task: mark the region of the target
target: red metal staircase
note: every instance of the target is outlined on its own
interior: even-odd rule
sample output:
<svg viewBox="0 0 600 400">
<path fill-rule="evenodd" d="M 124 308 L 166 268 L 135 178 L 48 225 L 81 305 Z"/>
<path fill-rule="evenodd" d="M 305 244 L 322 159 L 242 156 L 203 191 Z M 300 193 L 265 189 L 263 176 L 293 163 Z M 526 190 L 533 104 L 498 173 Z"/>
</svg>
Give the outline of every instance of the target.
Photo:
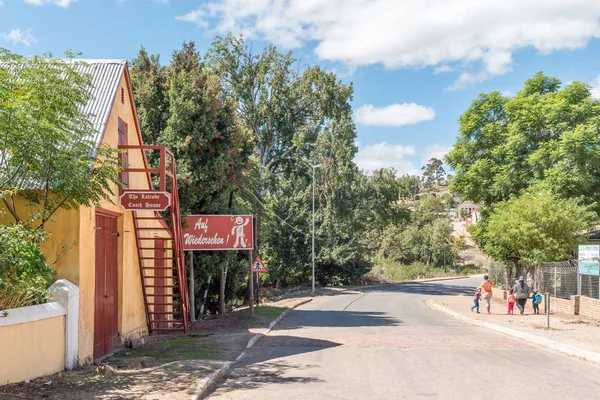
<svg viewBox="0 0 600 400">
<path fill-rule="evenodd" d="M 170 193 L 171 204 L 167 211 L 161 213 L 154 211 L 133 211 L 133 222 L 137 245 L 137 250 L 149 333 L 181 331 L 187 333 L 188 327 L 189 301 L 183 247 L 183 241 L 176 176 L 175 160 L 173 154 L 163 146 L 120 145 L 119 148 L 125 150 L 138 150 L 142 152 L 145 168 L 123 168 L 123 174 L 140 173 L 145 174 L 154 191 Z M 148 168 L 147 152 L 159 153 L 159 168 Z M 131 187 L 136 181 L 128 177 L 127 181 Z M 148 190 L 129 187 L 124 190 Z M 153 182 L 158 185 L 158 190 L 153 186 Z"/>
</svg>

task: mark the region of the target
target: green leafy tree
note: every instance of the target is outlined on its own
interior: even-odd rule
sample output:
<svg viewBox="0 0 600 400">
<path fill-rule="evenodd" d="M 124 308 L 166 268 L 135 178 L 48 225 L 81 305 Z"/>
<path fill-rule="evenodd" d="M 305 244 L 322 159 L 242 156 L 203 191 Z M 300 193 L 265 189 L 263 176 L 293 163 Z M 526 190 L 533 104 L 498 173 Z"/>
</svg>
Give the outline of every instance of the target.
<svg viewBox="0 0 600 400">
<path fill-rule="evenodd" d="M 398 179 L 401 189 L 401 199 L 406 200 L 416 200 L 417 195 L 420 193 L 421 187 L 421 181 L 419 177 L 415 176 L 404 175 Z"/>
<path fill-rule="evenodd" d="M 444 193 L 441 197 L 445 204 L 447 209 L 452 209 L 456 207 L 457 206 L 457 202 L 455 198 L 450 194 L 448 193 Z"/>
<path fill-rule="evenodd" d="M 15 221 L 28 229 L 43 230 L 45 225 L 59 209 L 75 208 L 81 205 L 90 206 L 99 204 L 101 199 L 110 200 L 113 186 L 119 184 L 118 174 L 120 169 L 116 152 L 104 146 L 98 149 L 93 139 L 95 132 L 89 116 L 82 111 L 90 99 L 91 76 L 77 72 L 75 64 L 79 61 L 67 62 L 51 58 L 34 56 L 25 58 L 5 51 L 0 53 L 0 187 L 5 208 Z M 28 200 L 30 213 L 24 216 L 16 207 L 18 196 L 24 196 Z"/>
<path fill-rule="evenodd" d="M 193 42 L 184 43 L 180 50 L 175 50 L 169 66 L 160 66 L 158 56 L 149 54 L 142 48 L 132 63 L 132 81 L 145 141 L 149 144 L 164 145 L 174 152 L 177 168 L 177 180 L 181 209 L 183 214 L 209 214 L 250 212 L 245 201 L 236 193 L 243 186 L 251 165 L 252 144 L 236 117 L 235 104 L 224 96 L 220 81 L 204 64 Z M 229 289 L 224 285 L 240 273 L 240 264 L 236 258 L 225 252 L 219 252 L 214 254 L 196 255 L 197 275 L 197 295 L 209 276 L 220 275 L 219 286 L 220 300 L 219 308 L 221 313 L 225 312 L 225 296 L 235 294 L 237 282 Z"/>
<path fill-rule="evenodd" d="M 439 159 L 435 158 L 431 158 L 426 165 L 421 168 L 423 172 L 423 178 L 426 183 L 430 185 L 436 183 L 434 184 L 439 184 L 443 181 L 446 174 L 443 168 L 443 162 Z"/>
<path fill-rule="evenodd" d="M 523 88 L 513 97 L 506 97 L 497 92 L 481 94 L 460 118 L 460 128 L 456 143 L 445 159 L 455 172 L 450 188 L 470 201 L 490 206 L 507 199 L 539 181 L 547 181 L 562 198 L 581 197 L 586 204 L 594 204 L 600 194 L 600 134 L 598 128 L 600 121 L 600 102 L 590 96 L 589 88 L 581 82 L 574 82 L 561 89 L 558 79 L 539 73 L 526 81 Z"/>
<path fill-rule="evenodd" d="M 508 200 L 498 203 L 486 219 L 472 228 L 474 238 L 487 254 L 508 264 L 520 267 L 538 265 L 543 262 L 562 260 L 571 256 L 579 240 L 576 235 L 585 231 L 598 223 L 597 215 L 591 210 L 590 206 L 583 205 L 580 199 L 571 198 L 567 199 L 562 198 L 542 184 L 537 184 L 522 192 L 520 196 L 512 195 Z"/>
<path fill-rule="evenodd" d="M 304 252 L 309 246 L 298 249 L 299 243 L 309 243 L 311 229 L 298 216 L 304 216 L 311 203 L 311 165 L 322 164 L 317 173 L 317 275 L 322 283 L 334 275 L 341 276 L 346 269 L 352 274 L 362 268 L 365 259 L 364 246 L 360 238 L 365 226 L 360 204 L 365 204 L 359 199 L 361 175 L 352 160 L 357 150 L 355 144 L 356 130 L 352 117 L 351 101 L 353 93 L 352 87 L 339 81 L 335 75 L 317 67 L 302 68 L 290 53 L 281 53 L 271 44 L 257 53 L 242 39 L 230 35 L 215 40 L 207 56 L 207 65 L 220 77 L 226 97 L 235 101 L 239 119 L 250 134 L 258 160 L 258 180 L 247 190 L 259 208 L 262 222 L 260 227 L 261 247 L 270 266 L 279 266 L 269 276 L 275 284 L 285 285 L 290 277 L 309 277 L 310 257 Z M 290 232 L 281 237 L 278 232 Z"/>
</svg>

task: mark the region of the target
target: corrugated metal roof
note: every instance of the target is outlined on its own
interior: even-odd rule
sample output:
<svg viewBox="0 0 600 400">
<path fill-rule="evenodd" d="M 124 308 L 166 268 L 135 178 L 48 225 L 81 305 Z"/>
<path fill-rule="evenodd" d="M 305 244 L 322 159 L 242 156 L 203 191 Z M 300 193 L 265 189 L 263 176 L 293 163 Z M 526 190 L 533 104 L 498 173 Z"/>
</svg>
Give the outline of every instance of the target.
<svg viewBox="0 0 600 400">
<path fill-rule="evenodd" d="M 92 87 L 91 92 L 92 98 L 83 110 L 84 113 L 88 115 L 93 125 L 95 132 L 94 142 L 99 146 L 104 128 L 108 120 L 109 114 L 115 97 L 118 91 L 118 85 L 125 67 L 126 60 L 75 60 L 76 70 L 80 73 L 90 74 L 92 78 Z"/>
</svg>

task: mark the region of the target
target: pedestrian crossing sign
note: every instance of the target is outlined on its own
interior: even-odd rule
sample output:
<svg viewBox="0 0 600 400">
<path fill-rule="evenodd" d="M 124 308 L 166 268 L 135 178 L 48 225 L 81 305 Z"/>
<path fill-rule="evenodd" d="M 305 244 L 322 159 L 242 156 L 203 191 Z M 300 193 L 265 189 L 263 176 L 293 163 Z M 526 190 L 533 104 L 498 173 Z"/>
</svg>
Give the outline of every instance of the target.
<svg viewBox="0 0 600 400">
<path fill-rule="evenodd" d="M 252 268 L 252 272 L 263 273 L 269 272 L 268 271 L 263 261 L 257 256 L 253 264 Z"/>
</svg>

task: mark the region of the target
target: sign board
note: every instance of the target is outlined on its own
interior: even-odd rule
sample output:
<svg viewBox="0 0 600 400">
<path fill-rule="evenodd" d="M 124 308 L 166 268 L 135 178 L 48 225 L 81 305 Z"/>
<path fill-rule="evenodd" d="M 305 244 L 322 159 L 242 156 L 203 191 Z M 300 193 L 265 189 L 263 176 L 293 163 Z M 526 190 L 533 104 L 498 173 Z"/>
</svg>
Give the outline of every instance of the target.
<svg viewBox="0 0 600 400">
<path fill-rule="evenodd" d="M 135 191 L 125 190 L 119 198 L 119 202 L 122 208 L 126 210 L 153 211 L 165 211 L 171 204 L 171 198 L 170 194 L 166 192 L 148 191 Z"/>
<path fill-rule="evenodd" d="M 586 275 L 592 275 L 599 276 L 600 264 L 599 260 L 600 256 L 600 245 L 579 245 L 578 262 L 578 270 L 579 274 Z"/>
<path fill-rule="evenodd" d="M 250 250 L 254 248 L 253 231 L 253 217 L 250 215 L 192 215 L 183 217 L 184 222 L 183 234 L 184 250 L 196 251 L 219 250 Z"/>
<path fill-rule="evenodd" d="M 257 256 L 253 264 L 252 268 L 252 272 L 261 273 L 267 273 L 268 271 L 264 263 L 260 258 L 261 257 Z"/>
</svg>

